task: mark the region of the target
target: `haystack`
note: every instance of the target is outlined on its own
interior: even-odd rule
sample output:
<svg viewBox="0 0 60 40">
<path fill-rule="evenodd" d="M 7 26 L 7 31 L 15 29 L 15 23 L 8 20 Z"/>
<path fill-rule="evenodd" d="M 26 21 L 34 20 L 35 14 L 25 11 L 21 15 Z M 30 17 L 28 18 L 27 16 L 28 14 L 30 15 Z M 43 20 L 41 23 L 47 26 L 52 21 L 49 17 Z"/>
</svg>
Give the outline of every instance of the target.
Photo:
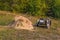
<svg viewBox="0 0 60 40">
<path fill-rule="evenodd" d="M 16 16 L 15 19 L 14 28 L 17 29 L 23 29 L 30 30 L 34 29 L 32 23 L 28 18 L 21 16 Z"/>
</svg>

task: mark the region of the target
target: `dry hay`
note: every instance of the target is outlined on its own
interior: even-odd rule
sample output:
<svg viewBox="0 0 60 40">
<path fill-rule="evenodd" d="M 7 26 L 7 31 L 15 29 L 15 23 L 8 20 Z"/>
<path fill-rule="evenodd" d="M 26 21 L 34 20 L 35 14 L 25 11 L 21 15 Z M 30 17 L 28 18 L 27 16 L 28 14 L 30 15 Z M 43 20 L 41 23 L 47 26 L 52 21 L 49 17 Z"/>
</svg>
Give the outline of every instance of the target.
<svg viewBox="0 0 60 40">
<path fill-rule="evenodd" d="M 21 16 L 15 16 L 14 21 L 11 26 L 14 26 L 14 28 L 19 30 L 20 29 L 31 30 L 33 30 L 34 29 L 32 23 L 28 18 Z"/>
</svg>

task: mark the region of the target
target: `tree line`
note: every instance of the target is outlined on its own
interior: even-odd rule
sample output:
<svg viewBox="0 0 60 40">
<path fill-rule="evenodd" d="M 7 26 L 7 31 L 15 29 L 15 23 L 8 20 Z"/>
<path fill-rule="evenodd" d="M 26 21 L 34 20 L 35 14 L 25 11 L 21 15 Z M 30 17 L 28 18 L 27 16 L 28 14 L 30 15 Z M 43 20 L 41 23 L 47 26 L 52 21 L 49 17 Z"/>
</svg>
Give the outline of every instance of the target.
<svg viewBox="0 0 60 40">
<path fill-rule="evenodd" d="M 3 10 L 15 12 L 26 13 L 30 15 L 31 14 L 32 15 L 34 15 L 39 16 L 37 15 L 42 16 L 40 15 L 50 16 L 56 18 L 60 18 L 60 0 L 0 0 L 0 10 Z"/>
</svg>

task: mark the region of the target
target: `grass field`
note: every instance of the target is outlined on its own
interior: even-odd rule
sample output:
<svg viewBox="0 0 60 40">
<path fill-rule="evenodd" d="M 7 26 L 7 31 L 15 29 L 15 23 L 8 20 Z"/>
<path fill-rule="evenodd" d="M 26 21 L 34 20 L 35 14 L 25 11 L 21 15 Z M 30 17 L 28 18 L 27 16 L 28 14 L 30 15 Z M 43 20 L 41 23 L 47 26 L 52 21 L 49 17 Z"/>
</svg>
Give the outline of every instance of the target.
<svg viewBox="0 0 60 40">
<path fill-rule="evenodd" d="M 13 22 L 13 16 L 9 14 L 4 14 L 0 13 L 0 25 L 8 25 L 12 20 Z"/>
<path fill-rule="evenodd" d="M 6 27 L 2 26 L 0 26 L 0 40 L 60 40 L 60 23 L 59 25 L 60 21 L 60 20 L 52 19 L 50 20 L 52 20 L 52 24 L 50 28 L 50 29 L 43 28 L 39 27 L 34 27 L 35 29 L 34 28 L 35 31 L 21 30 L 17 30 L 13 28 Z M 12 21 L 14 16 L 9 14 L 0 14 L 0 25 L 6 25 Z M 30 16 L 28 17 L 27 15 L 19 14 L 22 15 L 30 19 L 33 23 L 37 21 L 35 20 L 39 18 Z"/>
</svg>

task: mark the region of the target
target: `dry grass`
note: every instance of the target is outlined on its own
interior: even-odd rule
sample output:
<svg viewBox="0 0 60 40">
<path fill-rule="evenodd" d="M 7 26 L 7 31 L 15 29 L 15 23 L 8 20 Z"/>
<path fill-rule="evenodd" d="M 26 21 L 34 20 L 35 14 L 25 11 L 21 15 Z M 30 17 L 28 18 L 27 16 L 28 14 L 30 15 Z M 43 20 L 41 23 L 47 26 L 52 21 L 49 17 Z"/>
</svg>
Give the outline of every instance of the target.
<svg viewBox="0 0 60 40">
<path fill-rule="evenodd" d="M 0 40 L 60 40 L 60 26 L 59 22 L 60 24 L 60 20 L 51 19 L 52 21 L 52 25 L 50 29 L 43 28 L 39 27 L 34 27 L 35 29 L 35 31 L 22 30 L 16 30 L 12 28 L 6 27 L 2 27 L 1 25 L 0 30 Z M 38 19 L 38 17 L 34 17 L 21 14 L 18 15 L 22 15 L 30 19 L 33 23 L 37 21 L 36 20 Z"/>
<path fill-rule="evenodd" d="M 5 13 L 5 11 L 3 15 L 3 13 L 4 12 L 0 12 L 0 25 L 7 25 L 12 21 L 13 21 L 14 16 L 8 13 Z"/>
</svg>

